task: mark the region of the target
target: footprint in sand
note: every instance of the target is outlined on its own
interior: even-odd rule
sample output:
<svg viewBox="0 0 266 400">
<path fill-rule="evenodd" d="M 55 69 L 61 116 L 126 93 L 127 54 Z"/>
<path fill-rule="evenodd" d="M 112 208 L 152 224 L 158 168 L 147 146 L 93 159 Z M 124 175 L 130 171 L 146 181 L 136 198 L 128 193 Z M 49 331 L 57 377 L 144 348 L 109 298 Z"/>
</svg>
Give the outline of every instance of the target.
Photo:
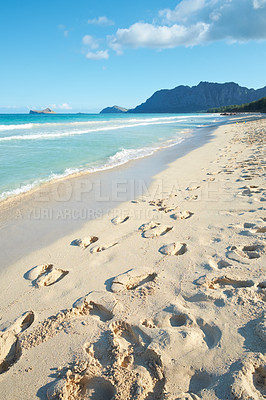
<svg viewBox="0 0 266 400">
<path fill-rule="evenodd" d="M 191 321 L 187 314 L 183 313 L 179 313 L 181 314 L 172 314 L 169 320 L 171 327 L 179 327 L 187 325 L 189 323 L 191 323 Z"/>
<path fill-rule="evenodd" d="M 164 376 L 162 368 L 162 363 L 160 358 L 150 346 L 151 341 L 150 337 L 143 332 L 140 328 L 131 325 L 124 321 L 116 321 L 110 325 L 113 338 L 113 346 L 117 364 L 122 367 L 132 369 L 137 366 L 137 373 L 143 374 L 144 381 L 149 382 L 151 392 L 157 387 L 152 385 L 150 378 L 151 376 L 155 382 L 160 381 L 164 385 Z M 140 395 L 143 394 L 143 390 L 137 390 L 136 394 L 138 394 L 137 399 L 147 398 Z M 147 365 L 144 370 L 143 367 L 139 368 L 140 364 L 142 366 Z"/>
<path fill-rule="evenodd" d="M 197 395 L 201 395 L 201 391 L 210 387 L 213 381 L 213 379 L 211 375 L 205 371 L 201 370 L 195 371 L 193 371 L 193 375 L 190 377 L 189 388 L 189 393 L 191 393 L 191 399 L 199 399 L 202 398 L 197 396 Z"/>
<path fill-rule="evenodd" d="M 253 176 L 248 174 L 244 174 L 242 175 L 241 175 L 239 180 L 252 180 L 253 178 Z"/>
<path fill-rule="evenodd" d="M 224 287 L 230 286 L 233 288 L 245 288 L 254 286 L 254 282 L 251 280 L 239 280 L 225 276 L 224 276 L 213 279 L 202 284 L 210 289 L 226 288 Z"/>
<path fill-rule="evenodd" d="M 178 208 L 177 206 L 175 207 L 164 206 L 164 207 L 159 208 L 158 211 L 164 211 L 166 213 L 172 212 L 176 210 Z"/>
<path fill-rule="evenodd" d="M 186 210 L 184 211 L 172 214 L 171 217 L 172 218 L 177 220 L 178 219 L 187 219 L 191 217 L 194 213 L 190 211 Z"/>
<path fill-rule="evenodd" d="M 144 327 L 151 328 L 166 328 L 164 329 L 170 328 L 191 327 L 195 324 L 195 320 L 191 314 L 186 312 L 185 307 L 176 307 L 175 304 L 167 307 L 163 310 L 159 312 L 151 319 L 145 319 L 141 322 Z"/>
<path fill-rule="evenodd" d="M 81 373 L 80 375 L 73 372 L 71 375 L 71 370 L 68 370 L 68 374 L 65 379 L 53 382 L 49 387 L 46 394 L 48 400 L 57 400 L 63 398 L 69 399 L 73 398 L 73 393 L 75 393 L 75 399 L 100 400 L 114 400 L 116 393 L 115 387 L 108 378 L 109 377 L 104 378 L 100 376 L 93 376 L 89 371 L 84 375 Z"/>
<path fill-rule="evenodd" d="M 208 171 L 207 175 L 216 175 L 221 173 L 223 171 L 221 170 L 217 170 L 219 171 L 209 172 Z"/>
<path fill-rule="evenodd" d="M 259 186 L 257 185 L 247 185 L 245 188 L 249 189 L 251 193 L 260 193 L 266 189 L 263 188 L 259 188 Z"/>
<path fill-rule="evenodd" d="M 247 185 L 242 188 L 243 189 L 239 194 L 243 196 L 250 196 L 254 193 L 261 193 L 264 189 L 259 188 L 259 186 L 255 185 Z"/>
<path fill-rule="evenodd" d="M 194 186 L 185 188 L 187 189 L 185 190 L 192 191 L 196 190 L 200 188 L 200 185 L 196 185 Z"/>
<path fill-rule="evenodd" d="M 188 341 L 192 339 L 192 338 L 196 340 L 200 343 L 203 343 L 202 340 L 205 342 L 209 349 L 216 347 L 220 341 L 222 334 L 220 329 L 213 323 L 209 323 L 201 318 L 196 318 L 190 313 L 185 312 L 181 310 L 177 310 L 173 309 L 174 312 L 163 311 L 159 313 L 151 320 L 146 319 L 142 321 L 142 325 L 148 328 L 157 328 L 162 329 L 177 328 L 177 331 L 181 333 L 183 339 Z"/>
<path fill-rule="evenodd" d="M 114 278 L 112 282 L 111 289 L 112 292 L 120 292 L 126 290 L 133 290 L 141 286 L 147 286 L 146 284 L 152 288 L 154 285 L 157 275 L 157 274 L 152 271 L 141 268 L 137 268 L 129 271 Z"/>
<path fill-rule="evenodd" d="M 198 195 L 196 195 L 194 194 L 193 196 L 185 198 L 187 199 L 185 200 L 194 201 L 198 199 Z"/>
<path fill-rule="evenodd" d="M 71 245 L 78 246 L 83 247 L 81 248 L 86 248 L 91 244 L 97 242 L 99 238 L 96 236 L 89 236 L 82 239 L 76 239 L 71 242 Z"/>
<path fill-rule="evenodd" d="M 0 333 L 0 374 L 8 370 L 20 357 L 22 353 L 19 338 L 19 334 L 24 331 L 33 323 L 34 319 L 34 313 L 31 311 L 26 312 L 19 318 L 6 330 Z"/>
<path fill-rule="evenodd" d="M 173 230 L 173 227 L 170 227 L 162 225 L 159 225 L 152 228 L 145 230 L 143 230 L 142 236 L 145 238 L 154 238 L 159 236 L 163 236 L 164 235 L 170 231 Z"/>
<path fill-rule="evenodd" d="M 223 259 L 215 258 L 217 257 L 213 257 L 209 259 L 209 266 L 214 269 L 221 269 L 228 268 L 233 265 Z"/>
<path fill-rule="evenodd" d="M 258 226 L 254 223 L 249 223 L 245 222 L 243 226 L 245 230 L 249 230 L 252 233 L 266 233 L 266 226 Z"/>
<path fill-rule="evenodd" d="M 23 314 L 23 315 L 17 319 L 15 321 L 9 328 L 8 331 L 11 331 L 15 333 L 16 334 L 18 334 L 26 330 L 34 321 L 34 313 L 33 311 L 29 311 L 24 313 Z"/>
<path fill-rule="evenodd" d="M 118 225 L 123 223 L 126 222 L 129 218 L 129 216 L 124 217 L 118 216 L 114 218 L 110 221 L 115 225 Z"/>
<path fill-rule="evenodd" d="M 90 249 L 90 251 L 92 254 L 101 252 L 113 247 L 117 245 L 119 243 L 117 242 L 113 243 L 111 243 L 100 246 L 95 246 Z"/>
<path fill-rule="evenodd" d="M 221 331 L 216 325 L 208 323 L 201 318 L 197 318 L 197 323 L 204 335 L 204 340 L 206 343 L 209 349 L 211 349 L 218 345 L 222 335 Z"/>
<path fill-rule="evenodd" d="M 139 227 L 139 230 L 143 232 L 147 231 L 148 230 L 153 229 L 159 226 L 160 224 L 159 222 L 151 221 L 150 222 L 143 224 Z"/>
<path fill-rule="evenodd" d="M 57 268 L 52 264 L 42 264 L 44 265 L 39 265 L 35 267 L 30 270 L 24 275 L 25 279 L 30 280 L 31 280 L 33 285 L 37 287 L 46 286 L 50 286 L 64 278 L 69 272 L 69 271 Z"/>
<path fill-rule="evenodd" d="M 232 246 L 230 249 L 231 251 L 236 253 L 239 257 L 240 256 L 244 258 L 253 259 L 259 258 L 264 246 L 256 244 L 252 244 L 254 245 L 236 246 Z M 229 254 L 229 259 L 230 257 L 230 252 Z"/>
<path fill-rule="evenodd" d="M 175 205 L 171 206 L 165 204 L 166 199 L 160 199 L 162 200 L 149 201 L 149 205 L 157 207 L 158 212 L 159 211 L 162 211 L 166 213 L 173 211 L 179 207 L 173 206 Z"/>
<path fill-rule="evenodd" d="M 163 245 L 159 250 L 160 253 L 166 255 L 183 255 L 186 251 L 187 253 L 187 245 L 184 243 L 174 242 L 176 243 L 166 244 L 168 245 Z"/>
<path fill-rule="evenodd" d="M 242 364 L 242 368 L 237 372 L 233 376 L 233 383 L 231 387 L 232 394 L 234 399 L 242 400 L 246 400 L 250 399 L 255 400 L 261 400 L 265 399 L 266 395 L 266 358 L 263 354 L 259 354 L 252 356 L 248 357 Z"/>
<path fill-rule="evenodd" d="M 90 315 L 97 316 L 101 321 L 105 322 L 111 320 L 114 316 L 115 309 L 118 307 L 118 302 L 112 294 L 108 292 L 100 291 L 94 291 L 78 300 L 73 304 L 73 308 L 81 315 Z"/>
<path fill-rule="evenodd" d="M 119 365 L 125 368 L 133 365 L 134 361 L 133 351 L 133 347 L 142 345 L 141 343 L 141 339 L 136 333 L 131 325 L 124 321 L 116 321 L 110 326 L 113 336 L 113 342 L 116 348 L 120 350 L 116 353 L 120 356 L 117 359 Z"/>
</svg>

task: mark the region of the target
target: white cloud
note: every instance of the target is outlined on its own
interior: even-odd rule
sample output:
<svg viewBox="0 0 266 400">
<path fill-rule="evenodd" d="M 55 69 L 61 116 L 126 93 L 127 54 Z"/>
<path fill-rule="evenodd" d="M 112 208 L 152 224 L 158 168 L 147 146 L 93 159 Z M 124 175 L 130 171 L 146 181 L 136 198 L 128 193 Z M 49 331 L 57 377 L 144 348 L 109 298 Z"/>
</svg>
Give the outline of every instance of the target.
<svg viewBox="0 0 266 400">
<path fill-rule="evenodd" d="M 86 55 L 86 58 L 91 60 L 95 60 L 108 59 L 109 57 L 109 55 L 108 50 L 98 50 L 100 51 L 93 52 L 89 51 Z"/>
<path fill-rule="evenodd" d="M 98 25 L 103 26 L 110 26 L 114 25 L 114 22 L 106 17 L 107 16 L 100 16 L 100 17 L 88 20 L 88 24 Z"/>
<path fill-rule="evenodd" d="M 63 110 L 69 110 L 73 108 L 69 105 L 70 104 L 64 103 L 60 105 L 55 104 L 53 103 L 54 104 L 49 104 L 48 107 L 52 109 Z M 46 107 L 46 106 L 44 107 L 39 107 L 39 109 L 47 108 Z M 36 109 L 36 107 L 34 108 L 30 108 L 32 109 Z M 37 108 L 38 110 L 38 107 Z"/>
<path fill-rule="evenodd" d="M 170 22 L 185 21 L 190 17 L 191 17 L 192 13 L 196 13 L 198 10 L 202 9 L 205 5 L 205 0 L 183 0 L 178 4 L 174 10 L 166 9 L 160 11 L 159 14 L 160 16 L 165 18 L 166 20 Z"/>
<path fill-rule="evenodd" d="M 266 0 L 253 0 L 253 5 L 254 9 L 257 9 L 262 8 L 266 6 Z"/>
<path fill-rule="evenodd" d="M 120 55 L 124 48 L 138 48 L 143 47 L 163 49 L 164 48 L 171 48 L 179 46 L 190 46 L 217 41 L 238 42 L 246 42 L 252 40 L 266 40 L 266 0 L 181 0 L 174 10 L 164 9 L 159 12 L 160 21 L 159 19 L 156 24 L 138 22 L 125 29 L 118 29 L 114 35 L 108 37 L 109 46 Z"/>
<path fill-rule="evenodd" d="M 62 104 L 57 106 L 56 108 L 63 110 L 69 110 L 73 108 L 69 105 L 70 104 L 65 103 Z"/>
<path fill-rule="evenodd" d="M 90 35 L 85 35 L 82 39 L 82 43 L 87 46 L 88 46 L 92 49 L 97 49 L 99 46 L 98 40 L 97 40 Z"/>
<path fill-rule="evenodd" d="M 191 46 L 199 43 L 204 40 L 209 28 L 208 24 L 202 23 L 198 23 L 188 28 L 182 25 L 164 26 L 156 26 L 146 23 L 137 23 L 126 29 L 120 29 L 117 31 L 115 36 L 109 38 L 109 46 L 116 51 L 121 51 L 123 47 L 128 47 L 137 48 L 141 47 L 160 48 L 172 48 L 181 45 Z"/>
<path fill-rule="evenodd" d="M 95 50 L 99 48 L 99 44 L 100 40 L 99 39 L 95 39 L 94 37 L 89 35 L 85 35 L 82 39 L 82 43 L 90 49 L 85 55 L 87 59 L 94 60 L 108 59 L 109 58 L 109 54 L 108 50 L 104 50 L 92 51 L 90 50 Z"/>
</svg>

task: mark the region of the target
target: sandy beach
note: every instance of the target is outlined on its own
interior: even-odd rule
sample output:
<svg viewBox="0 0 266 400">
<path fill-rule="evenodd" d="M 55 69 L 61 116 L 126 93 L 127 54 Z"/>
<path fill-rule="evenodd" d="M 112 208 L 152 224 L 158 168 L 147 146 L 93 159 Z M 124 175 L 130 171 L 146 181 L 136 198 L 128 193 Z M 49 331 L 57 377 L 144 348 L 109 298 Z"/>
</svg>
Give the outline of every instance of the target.
<svg viewBox="0 0 266 400">
<path fill-rule="evenodd" d="M 79 180 L 74 180 L 70 197 L 63 195 L 69 193 L 69 187 L 61 186 L 60 199 L 40 192 L 33 202 L 25 198 L 1 211 L 3 242 L 2 252 L 4 265 L 0 270 L 1 291 L 0 296 L 0 399 L 5 400 L 61 399 L 130 400 L 264 399 L 266 395 L 266 388 L 265 251 L 266 217 L 265 156 L 266 120 L 242 122 L 236 118 L 231 124 L 220 127 L 198 146 L 189 151 L 183 147 L 183 155 L 164 157 L 162 170 L 153 164 L 152 179 L 144 172 L 141 178 L 142 161 L 133 164 L 129 175 L 122 166 L 118 175 L 105 174 L 107 193 L 85 191 Z M 95 202 L 90 202 L 90 208 L 96 213 L 90 221 L 85 209 L 93 193 Z M 75 209 L 85 213 L 82 223 L 72 214 Z M 32 218 L 26 228 L 24 217 L 30 209 Z M 54 212 L 63 223 L 54 223 Z M 45 232 L 40 237 L 36 225 Z M 95 181 L 101 182 L 100 175 L 95 175 Z M 124 194 L 128 201 L 122 201 Z"/>
</svg>

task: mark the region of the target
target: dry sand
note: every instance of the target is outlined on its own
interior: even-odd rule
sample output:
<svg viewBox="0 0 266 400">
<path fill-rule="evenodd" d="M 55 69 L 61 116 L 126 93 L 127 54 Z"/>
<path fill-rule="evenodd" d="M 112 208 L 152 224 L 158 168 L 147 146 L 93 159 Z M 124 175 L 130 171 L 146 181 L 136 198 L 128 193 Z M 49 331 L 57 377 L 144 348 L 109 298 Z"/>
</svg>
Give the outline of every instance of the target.
<svg viewBox="0 0 266 400">
<path fill-rule="evenodd" d="M 180 158 L 155 177 L 148 193 L 135 201 L 121 204 L 112 216 L 108 213 L 103 217 L 84 224 L 78 231 L 27 255 L 1 272 L 0 395 L 1 400 L 66 399 L 121 400 L 184 399 L 264 399 L 266 394 L 265 344 L 266 338 L 265 302 L 266 298 L 265 265 L 266 204 L 265 157 L 266 120 L 222 126 L 218 129 L 210 142 Z"/>
</svg>

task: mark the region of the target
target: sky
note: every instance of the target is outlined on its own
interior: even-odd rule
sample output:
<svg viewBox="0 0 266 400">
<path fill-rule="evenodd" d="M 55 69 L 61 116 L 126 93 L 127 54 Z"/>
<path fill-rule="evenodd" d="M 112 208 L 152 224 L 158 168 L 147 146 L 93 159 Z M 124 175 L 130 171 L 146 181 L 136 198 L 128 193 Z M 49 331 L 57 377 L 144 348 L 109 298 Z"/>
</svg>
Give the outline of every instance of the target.
<svg viewBox="0 0 266 400">
<path fill-rule="evenodd" d="M 143 102 L 157 90 L 164 88 L 170 89 L 180 85 L 196 85 L 201 81 L 217 82 L 221 83 L 233 81 L 243 86 L 257 89 L 266 85 L 266 0 L 136 0 L 132 1 L 118 0 L 23 0 L 9 0 L 1 3 L 0 20 L 0 113 L 13 113 L 26 112 L 30 109 L 41 109 L 50 107 L 57 112 L 97 112 L 107 106 L 117 105 L 127 108 L 132 108 Z"/>
</svg>

